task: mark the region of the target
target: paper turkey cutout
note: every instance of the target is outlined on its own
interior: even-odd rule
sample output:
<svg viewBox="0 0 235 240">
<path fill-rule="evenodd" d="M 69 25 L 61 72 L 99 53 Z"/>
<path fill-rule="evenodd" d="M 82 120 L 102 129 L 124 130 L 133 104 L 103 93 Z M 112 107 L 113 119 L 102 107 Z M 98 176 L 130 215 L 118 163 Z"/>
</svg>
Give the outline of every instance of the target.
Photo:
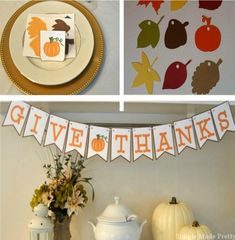
<svg viewBox="0 0 235 240">
<path fill-rule="evenodd" d="M 203 22 L 207 25 L 202 26 L 198 28 L 195 34 L 195 42 L 198 49 L 205 52 L 210 52 L 214 51 L 219 48 L 219 47 L 221 43 L 221 33 L 219 29 L 215 26 L 211 24 L 211 17 L 207 17 L 203 15 L 202 18 L 202 22 Z"/>
<path fill-rule="evenodd" d="M 199 8 L 201 8 L 209 10 L 213 10 L 217 9 L 221 6 L 222 2 L 222 0 L 199 0 Z"/>
<path fill-rule="evenodd" d="M 158 43 L 160 38 L 160 34 L 159 25 L 163 19 L 164 17 L 163 15 L 157 23 L 151 20 L 145 20 L 139 24 L 139 26 L 141 29 L 141 31 L 138 37 L 137 42 L 137 48 L 144 48 L 150 46 L 151 44 L 152 48 L 154 48 L 156 47 Z"/>
<path fill-rule="evenodd" d="M 187 33 L 185 27 L 190 23 L 188 22 L 182 23 L 179 21 L 175 19 L 171 19 L 168 24 L 168 27 L 166 31 L 164 40 L 165 42 L 165 46 L 170 49 L 174 49 L 186 44 L 187 40 Z"/>
<path fill-rule="evenodd" d="M 167 69 L 164 80 L 163 89 L 177 89 L 181 87 L 185 82 L 187 78 L 187 65 L 192 61 L 190 60 L 185 64 L 178 62 L 178 61 L 171 64 Z"/>
<path fill-rule="evenodd" d="M 208 94 L 212 88 L 216 86 L 220 79 L 220 75 L 219 68 L 220 64 L 223 62 L 222 59 L 219 59 L 217 63 L 213 62 L 214 61 L 207 60 L 199 65 L 193 75 L 192 80 L 192 92 L 198 94 Z"/>
</svg>

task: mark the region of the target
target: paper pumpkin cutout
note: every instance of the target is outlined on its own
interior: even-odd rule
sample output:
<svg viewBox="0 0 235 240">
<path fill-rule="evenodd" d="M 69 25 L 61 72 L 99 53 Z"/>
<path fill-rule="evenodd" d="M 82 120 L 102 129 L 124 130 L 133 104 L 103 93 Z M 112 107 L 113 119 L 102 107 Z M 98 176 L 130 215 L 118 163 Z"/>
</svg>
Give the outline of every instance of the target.
<svg viewBox="0 0 235 240">
<path fill-rule="evenodd" d="M 164 40 L 165 44 L 166 47 L 170 49 L 174 49 L 186 44 L 187 40 L 187 33 L 185 27 L 189 24 L 188 22 L 182 23 L 179 21 L 175 19 L 171 19 L 168 24 L 168 27 L 166 31 Z"/>
<path fill-rule="evenodd" d="M 217 63 L 213 62 L 214 61 L 207 60 L 199 65 L 193 75 L 192 80 L 192 92 L 198 94 L 208 94 L 212 88 L 216 86 L 220 79 L 219 65 L 223 62 L 222 59 L 219 59 Z"/>
<path fill-rule="evenodd" d="M 47 30 L 47 26 L 45 22 L 44 22 L 38 17 L 32 17 L 32 19 L 29 23 L 28 27 L 27 28 L 28 34 L 31 40 L 32 37 L 34 39 L 31 41 L 29 46 L 32 48 L 36 56 L 40 56 L 40 31 L 45 30 L 45 31 Z"/>
<path fill-rule="evenodd" d="M 134 80 L 132 86 L 133 87 L 138 87 L 144 84 L 145 84 L 148 94 L 152 94 L 153 92 L 154 81 L 160 81 L 160 77 L 159 75 L 153 68 L 154 63 L 157 61 L 157 56 L 152 63 L 151 65 L 147 56 L 143 51 L 141 57 L 142 59 L 142 63 L 137 62 L 133 62 L 132 64 L 133 68 L 137 71 L 137 75 Z"/>
<path fill-rule="evenodd" d="M 163 89 L 177 89 L 181 87 L 185 82 L 187 78 L 187 65 L 192 61 L 190 60 L 185 64 L 178 62 L 178 61 L 171 64 L 167 69 L 164 80 Z"/>
<path fill-rule="evenodd" d="M 153 8 L 158 15 L 158 9 L 159 11 L 161 4 L 165 1 L 161 0 L 139 0 L 138 4 L 136 5 L 144 5 L 146 7 L 151 3 Z"/>
<path fill-rule="evenodd" d="M 221 41 L 221 34 L 219 29 L 215 26 L 211 24 L 211 17 L 202 16 L 202 22 L 203 22 L 207 25 L 202 26 L 198 28 L 195 34 L 195 42 L 198 49 L 205 52 L 210 52 L 214 51 L 219 48 Z"/>
<path fill-rule="evenodd" d="M 220 7 L 222 3 L 222 0 L 199 0 L 199 8 L 201 8 L 209 10 L 214 10 Z"/>
<path fill-rule="evenodd" d="M 92 140 L 91 145 L 92 149 L 97 152 L 100 152 L 104 150 L 105 146 L 106 138 L 102 135 L 97 135 L 97 137 Z"/>
<path fill-rule="evenodd" d="M 187 0 L 171 0 L 171 11 L 176 11 L 184 7 L 187 2 L 189 1 Z"/>
<path fill-rule="evenodd" d="M 139 26 L 141 30 L 137 40 L 137 48 L 144 48 L 149 46 L 150 45 L 154 48 L 156 47 L 158 43 L 160 38 L 160 34 L 159 25 L 162 20 L 163 20 L 164 16 L 162 16 L 157 24 L 156 22 L 155 22 L 151 20 L 146 20 L 140 23 Z"/>
</svg>

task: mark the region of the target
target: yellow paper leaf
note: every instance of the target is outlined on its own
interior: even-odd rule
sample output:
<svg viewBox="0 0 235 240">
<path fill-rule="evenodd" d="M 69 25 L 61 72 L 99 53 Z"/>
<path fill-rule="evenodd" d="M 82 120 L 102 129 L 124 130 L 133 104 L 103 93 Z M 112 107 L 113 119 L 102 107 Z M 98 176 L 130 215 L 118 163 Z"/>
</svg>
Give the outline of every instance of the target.
<svg viewBox="0 0 235 240">
<path fill-rule="evenodd" d="M 187 0 L 171 0 L 171 11 L 176 11 L 182 8 L 183 6 L 184 8 L 184 5 L 189 1 Z"/>
</svg>

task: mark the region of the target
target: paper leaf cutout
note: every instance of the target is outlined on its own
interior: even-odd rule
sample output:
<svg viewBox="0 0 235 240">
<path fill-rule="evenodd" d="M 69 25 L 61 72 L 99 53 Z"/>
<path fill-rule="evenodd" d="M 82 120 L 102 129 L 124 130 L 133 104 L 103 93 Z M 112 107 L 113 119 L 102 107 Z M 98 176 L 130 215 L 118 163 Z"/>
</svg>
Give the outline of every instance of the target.
<svg viewBox="0 0 235 240">
<path fill-rule="evenodd" d="M 141 57 L 142 59 L 142 63 L 137 62 L 133 62 L 132 65 L 135 70 L 136 70 L 137 74 L 133 82 L 132 87 L 138 87 L 144 84 L 145 84 L 148 94 L 152 94 L 153 92 L 154 81 L 160 81 L 160 77 L 158 73 L 153 69 L 153 66 L 157 59 L 157 56 L 151 65 L 147 56 L 143 51 Z"/>
<path fill-rule="evenodd" d="M 202 16 L 202 21 L 203 23 L 204 21 L 205 25 L 198 28 L 195 34 L 195 42 L 198 49 L 205 52 L 210 52 L 214 51 L 219 48 L 221 41 L 221 33 L 219 29 L 215 26 L 211 24 L 211 19 L 210 17 Z"/>
<path fill-rule="evenodd" d="M 209 10 L 214 10 L 220 7 L 222 3 L 222 0 L 199 0 L 199 8 L 201 8 Z"/>
<path fill-rule="evenodd" d="M 55 20 L 56 24 L 52 26 L 54 32 L 55 31 L 63 31 L 68 32 L 70 30 L 70 26 L 66 24 L 63 20 L 59 19 L 57 19 Z"/>
<path fill-rule="evenodd" d="M 150 20 L 145 20 L 139 24 L 140 29 L 142 30 L 139 35 L 137 41 L 137 48 L 144 48 L 149 46 L 150 45 L 154 48 L 156 47 L 158 43 L 160 38 L 160 34 L 159 25 L 162 20 L 164 17 L 165 16 L 161 17 L 158 23 L 155 22 Z"/>
<path fill-rule="evenodd" d="M 175 19 L 171 19 L 168 24 L 168 27 L 166 31 L 164 40 L 165 42 L 166 47 L 170 49 L 174 49 L 186 44 L 187 40 L 187 33 L 185 27 L 190 23 L 186 22 L 182 23 L 179 21 Z"/>
<path fill-rule="evenodd" d="M 150 3 L 151 3 L 153 8 L 158 15 L 158 9 L 159 11 L 161 4 L 165 1 L 161 0 L 139 0 L 138 4 L 136 5 L 145 5 L 146 8 L 149 4 Z"/>
<path fill-rule="evenodd" d="M 166 71 L 164 80 L 163 89 L 177 89 L 181 87 L 185 82 L 187 78 L 187 65 L 192 61 L 190 60 L 185 64 L 184 64 L 180 62 L 175 62 L 170 65 Z"/>
<path fill-rule="evenodd" d="M 40 56 L 40 31 L 45 30 L 47 30 L 47 26 L 40 18 L 36 17 L 32 17 L 32 20 L 30 21 L 28 26 L 27 29 L 29 37 L 30 38 L 34 38 L 30 43 L 29 45 L 33 50 L 36 56 Z"/>
<path fill-rule="evenodd" d="M 192 84 L 193 89 L 192 90 L 193 93 L 202 94 L 208 94 L 212 88 L 216 86 L 220 79 L 219 65 L 223 62 L 222 59 L 219 59 L 217 63 L 213 62 L 214 61 L 207 60 L 199 65 L 196 69 L 192 78 L 193 79 Z"/>
<path fill-rule="evenodd" d="M 171 11 L 176 11 L 184 7 L 187 2 L 189 1 L 187 0 L 171 0 Z"/>
</svg>

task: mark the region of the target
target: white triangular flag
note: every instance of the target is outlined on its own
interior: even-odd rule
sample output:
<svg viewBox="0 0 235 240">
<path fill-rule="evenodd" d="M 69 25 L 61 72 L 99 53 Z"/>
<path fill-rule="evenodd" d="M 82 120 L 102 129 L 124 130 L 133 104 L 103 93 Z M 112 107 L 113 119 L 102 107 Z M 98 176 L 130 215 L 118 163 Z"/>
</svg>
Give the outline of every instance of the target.
<svg viewBox="0 0 235 240">
<path fill-rule="evenodd" d="M 128 161 L 132 160 L 130 158 L 131 139 L 131 131 L 130 129 L 126 129 L 114 128 L 112 130 L 112 142 L 111 157 L 111 161 L 116 159 L 121 156 Z"/>
<path fill-rule="evenodd" d="M 217 131 L 218 134 L 220 139 L 222 139 L 224 135 L 227 131 L 235 131 L 235 126 L 232 114 L 230 107 L 229 102 L 226 102 L 216 107 L 211 110 L 214 120 Z"/>
<path fill-rule="evenodd" d="M 68 126 L 68 120 L 52 115 L 50 115 L 47 131 L 45 142 L 45 146 L 52 144 L 54 144 L 59 148 L 62 153 L 64 149 L 65 140 Z"/>
<path fill-rule="evenodd" d="M 197 138 L 200 148 L 207 142 L 207 140 L 217 141 L 217 138 L 214 124 L 213 123 L 212 114 L 211 116 L 211 111 L 208 111 L 201 114 L 194 116 L 193 119 L 195 129 Z"/>
<path fill-rule="evenodd" d="M 24 134 L 25 138 L 27 136 L 34 136 L 41 146 L 44 134 L 44 133 L 49 115 L 48 113 L 41 110 L 37 108 L 32 106 L 30 109 L 29 117 L 28 118 L 25 129 Z"/>
<path fill-rule="evenodd" d="M 174 130 L 175 134 L 176 142 L 177 149 L 179 154 L 187 147 L 189 147 L 193 149 L 197 149 L 196 144 L 194 131 L 193 122 L 191 118 L 187 119 L 185 119 L 180 121 L 174 122 Z"/>
<path fill-rule="evenodd" d="M 103 160 L 107 161 L 108 159 L 108 154 L 109 136 L 109 128 L 98 127 L 94 126 L 90 126 L 89 142 L 88 151 L 88 155 L 87 157 L 89 158 L 95 155 L 98 155 L 103 158 Z"/>
<path fill-rule="evenodd" d="M 11 102 L 7 114 L 3 123 L 3 126 L 14 126 L 14 127 L 18 133 L 20 135 L 27 118 L 28 112 L 30 108 L 30 105 L 24 102 Z"/>
<path fill-rule="evenodd" d="M 162 154 L 167 153 L 174 155 L 175 154 L 173 138 L 172 131 L 172 125 L 170 124 L 166 124 L 168 125 L 162 125 L 153 127 L 154 138 L 154 142 L 155 148 L 156 159 L 160 157 Z"/>
</svg>

